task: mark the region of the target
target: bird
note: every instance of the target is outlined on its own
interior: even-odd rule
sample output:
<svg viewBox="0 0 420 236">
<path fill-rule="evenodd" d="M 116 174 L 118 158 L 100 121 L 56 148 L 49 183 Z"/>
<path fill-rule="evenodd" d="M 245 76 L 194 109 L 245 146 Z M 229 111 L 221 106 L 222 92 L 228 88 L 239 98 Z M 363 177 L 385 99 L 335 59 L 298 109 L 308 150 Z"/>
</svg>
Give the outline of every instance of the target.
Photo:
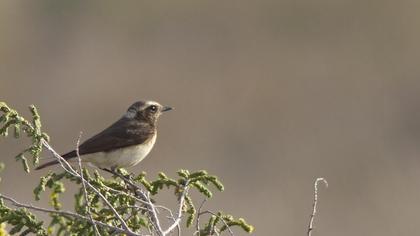
<svg viewBox="0 0 420 236">
<path fill-rule="evenodd" d="M 162 113 L 174 109 L 171 107 L 162 105 L 154 101 L 137 101 L 130 106 L 125 114 L 118 120 L 107 128 L 82 143 L 78 148 L 80 157 L 83 162 L 87 162 L 101 169 L 108 171 L 137 165 L 141 161 L 147 156 L 152 149 L 156 141 L 157 135 L 157 123 L 159 118 Z M 77 150 L 73 150 L 61 155 L 66 160 L 71 160 L 77 158 Z M 38 166 L 34 169 L 39 170 L 59 163 L 58 159 Z"/>
</svg>

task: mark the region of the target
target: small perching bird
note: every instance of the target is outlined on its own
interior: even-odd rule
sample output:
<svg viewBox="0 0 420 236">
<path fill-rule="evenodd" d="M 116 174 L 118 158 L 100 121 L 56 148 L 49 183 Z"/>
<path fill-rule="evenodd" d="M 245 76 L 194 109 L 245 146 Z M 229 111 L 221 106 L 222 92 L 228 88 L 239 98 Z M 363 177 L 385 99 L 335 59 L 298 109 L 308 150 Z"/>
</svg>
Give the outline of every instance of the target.
<svg viewBox="0 0 420 236">
<path fill-rule="evenodd" d="M 162 113 L 173 109 L 167 106 L 163 106 L 154 101 L 138 101 L 131 105 L 123 117 L 101 132 L 82 143 L 79 147 L 79 151 L 80 157 L 83 162 L 88 162 L 102 169 L 109 170 L 113 170 L 120 167 L 130 167 L 136 165 L 146 157 L 153 147 L 155 143 L 157 134 L 157 120 Z M 76 149 L 61 156 L 67 160 L 77 157 Z M 36 168 L 38 170 L 59 163 L 56 159 L 41 165 Z"/>
</svg>

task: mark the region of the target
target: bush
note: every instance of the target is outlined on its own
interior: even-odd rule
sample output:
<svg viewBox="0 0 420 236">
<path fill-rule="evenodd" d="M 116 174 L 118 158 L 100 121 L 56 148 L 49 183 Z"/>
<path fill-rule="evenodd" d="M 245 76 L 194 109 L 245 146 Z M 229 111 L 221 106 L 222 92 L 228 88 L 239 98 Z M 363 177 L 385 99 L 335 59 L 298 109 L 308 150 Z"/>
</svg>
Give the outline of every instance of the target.
<svg viewBox="0 0 420 236">
<path fill-rule="evenodd" d="M 236 218 L 221 211 L 215 212 L 208 210 L 203 210 L 204 203 L 213 196 L 212 188 L 222 192 L 224 189 L 223 185 L 217 177 L 209 174 L 204 170 L 195 171 L 181 170 L 177 171 L 176 177 L 169 177 L 163 172 L 158 173 L 158 178 L 149 180 L 144 172 L 136 175 L 128 172 L 124 169 L 119 169 L 113 172 L 112 178 L 106 179 L 96 169 L 92 172 L 82 167 L 79 156 L 79 166 L 73 167 L 56 152 L 49 144 L 49 136 L 41 130 L 41 121 L 37 109 L 33 105 L 29 107 L 32 115 L 32 121 L 26 120 L 4 102 L 0 102 L 0 135 L 7 137 L 11 129 L 15 138 L 20 138 L 22 133 L 31 138 L 31 145 L 16 156 L 16 160 L 21 162 L 25 171 L 29 173 L 31 168 L 28 163 L 28 156 L 34 168 L 38 165 L 41 153 L 44 148 L 53 155 L 59 161 L 63 171 L 59 173 L 51 172 L 40 178 L 40 183 L 33 189 L 35 200 L 40 200 L 42 193 L 49 190 L 51 209 L 37 207 L 30 204 L 19 203 L 11 197 L 0 193 L 0 235 L 10 234 L 63 235 L 113 235 L 117 234 L 134 235 L 168 235 L 177 231 L 179 236 L 181 224 L 191 229 L 193 235 L 203 236 L 227 233 L 233 235 L 232 227 L 235 226 L 251 234 L 254 228 L 241 218 Z M 74 211 L 63 211 L 59 196 L 65 193 L 65 181 L 77 186 L 78 190 L 75 194 Z M 161 194 L 163 189 L 171 189 L 178 205 L 172 210 L 165 206 L 157 203 L 154 199 Z M 34 212 L 50 214 L 51 222 L 47 225 L 38 219 Z M 196 191 L 205 198 L 198 208 L 191 195 L 191 191 Z M 0 165 L 1 170 L 5 165 Z"/>
</svg>

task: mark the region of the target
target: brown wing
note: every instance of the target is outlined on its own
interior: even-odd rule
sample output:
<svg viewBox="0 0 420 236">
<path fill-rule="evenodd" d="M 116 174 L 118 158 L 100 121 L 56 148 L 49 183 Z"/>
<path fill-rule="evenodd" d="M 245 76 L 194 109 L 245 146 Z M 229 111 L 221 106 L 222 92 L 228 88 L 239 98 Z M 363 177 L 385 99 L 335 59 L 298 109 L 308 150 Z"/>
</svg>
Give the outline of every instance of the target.
<svg viewBox="0 0 420 236">
<path fill-rule="evenodd" d="M 98 152 L 107 152 L 119 148 L 140 144 L 146 141 L 154 133 L 154 129 L 147 123 L 123 117 L 105 130 L 82 143 L 79 148 L 80 155 L 88 154 Z M 66 154 L 63 156 L 70 156 Z"/>
</svg>

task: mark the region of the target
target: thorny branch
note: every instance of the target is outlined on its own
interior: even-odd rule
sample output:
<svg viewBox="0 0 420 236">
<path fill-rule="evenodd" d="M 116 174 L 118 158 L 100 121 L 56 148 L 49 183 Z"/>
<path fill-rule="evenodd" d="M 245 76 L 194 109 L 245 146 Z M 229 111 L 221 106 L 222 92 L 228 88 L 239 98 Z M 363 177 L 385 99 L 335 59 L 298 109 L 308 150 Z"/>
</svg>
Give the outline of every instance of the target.
<svg viewBox="0 0 420 236">
<path fill-rule="evenodd" d="M 325 186 L 328 187 L 328 182 L 323 178 L 317 178 L 314 184 L 314 197 L 313 201 L 312 214 L 310 215 L 310 219 L 308 227 L 307 236 L 311 236 L 314 228 L 314 221 L 317 211 L 318 192 L 318 183 L 320 182 L 324 183 Z"/>
</svg>

